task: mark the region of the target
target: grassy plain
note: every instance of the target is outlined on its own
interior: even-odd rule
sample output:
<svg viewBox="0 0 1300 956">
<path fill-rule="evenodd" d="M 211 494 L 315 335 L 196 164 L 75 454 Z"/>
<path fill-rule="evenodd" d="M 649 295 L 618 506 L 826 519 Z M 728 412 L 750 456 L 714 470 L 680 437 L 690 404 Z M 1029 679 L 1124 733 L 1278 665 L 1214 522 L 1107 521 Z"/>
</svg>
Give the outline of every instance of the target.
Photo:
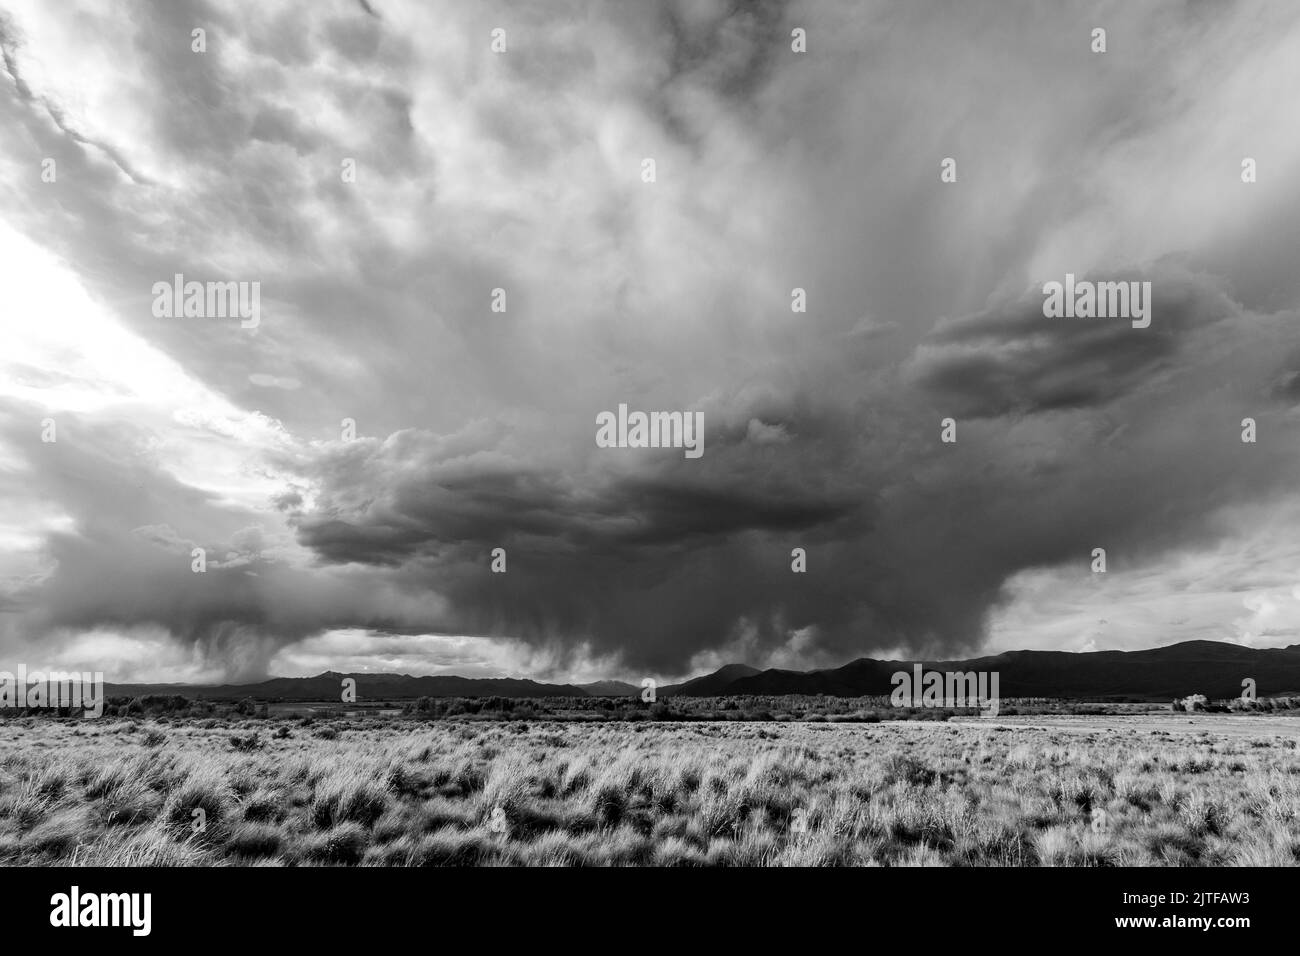
<svg viewBox="0 0 1300 956">
<path fill-rule="evenodd" d="M 1169 714 L 873 723 L 745 722 L 708 723 L 419 720 L 393 716 L 319 719 L 7 720 L 0 727 L 0 863 L 115 865 L 800 865 L 1154 865 L 1296 865 L 1300 860 L 1300 716 Z"/>
</svg>

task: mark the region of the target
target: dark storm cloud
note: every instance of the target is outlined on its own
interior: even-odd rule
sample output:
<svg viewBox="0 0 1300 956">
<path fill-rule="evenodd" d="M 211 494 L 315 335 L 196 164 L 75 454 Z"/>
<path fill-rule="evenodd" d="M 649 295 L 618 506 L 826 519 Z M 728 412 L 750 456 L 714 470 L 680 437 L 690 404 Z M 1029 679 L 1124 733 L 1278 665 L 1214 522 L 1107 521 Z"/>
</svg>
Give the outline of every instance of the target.
<svg viewBox="0 0 1300 956">
<path fill-rule="evenodd" d="M 222 669 L 233 678 L 263 677 L 268 660 L 283 646 L 332 626 L 369 621 L 374 627 L 409 627 L 435 620 L 429 604 L 396 593 L 389 584 L 362 573 L 312 574 L 285 559 L 283 543 L 267 542 L 257 513 L 238 511 L 164 473 L 150 459 L 147 434 L 133 427 L 104 428 L 70 415 L 60 415 L 61 441 L 33 446 L 33 410 L 14 407 L 0 417 L 0 439 L 30 450 L 27 474 L 0 479 L 0 492 L 11 493 L 18 481 L 31 482 L 44 498 L 59 501 L 70 519 L 68 528 L 48 534 L 43 552 L 49 569 L 21 592 L 23 641 L 54 632 L 116 627 L 128 632 L 147 626 L 162 627 L 206 665 Z M 192 568 L 192 548 L 205 549 L 208 569 L 198 574 Z M 86 662 L 112 675 L 113 660 Z"/>
<path fill-rule="evenodd" d="M 402 433 L 381 444 L 370 439 L 348 443 L 332 461 L 324 461 L 312 476 L 320 485 L 320 498 L 312 512 L 293 514 L 300 541 L 329 562 L 397 565 L 415 557 L 437 555 L 450 546 L 473 545 L 480 553 L 521 542 L 540 552 L 560 551 L 589 552 L 596 561 L 617 549 L 634 558 L 639 550 L 756 531 L 801 531 L 847 516 L 854 508 L 852 501 L 827 501 L 802 494 L 797 481 L 778 482 L 765 475 L 741 488 L 727 480 L 715 485 L 700 484 L 683 469 L 655 480 L 637 476 L 614 478 L 525 470 L 514 462 L 441 462 L 426 453 L 439 443 L 433 436 Z M 365 488 L 364 500 L 356 500 L 355 490 Z"/>
<path fill-rule="evenodd" d="M 660 8 L 671 42 L 671 78 L 701 83 L 747 106 L 750 98 L 770 78 L 777 62 L 776 51 L 790 48 L 790 31 L 786 26 L 789 3 L 784 0 L 756 0 L 751 3 L 731 3 L 710 7 L 687 3 L 666 3 Z"/>
<path fill-rule="evenodd" d="M 1273 377 L 1273 386 L 1270 394 L 1275 400 L 1290 405 L 1300 404 L 1300 350 L 1294 351 L 1281 362 Z"/>
<path fill-rule="evenodd" d="M 919 384 L 949 400 L 954 414 L 976 418 L 1103 405 L 1135 389 L 1175 361 L 1180 350 L 1194 347 L 1202 327 L 1230 316 L 1240 316 L 1241 310 L 1208 279 L 1170 270 L 1151 274 L 1122 273 L 1104 276 L 1079 276 L 1080 281 L 1151 281 L 1153 319 L 1149 328 L 1134 328 L 1126 318 L 1045 318 L 1042 290 L 1032 290 L 1021 299 L 965 319 L 939 323 L 915 355 L 909 369 Z"/>
<path fill-rule="evenodd" d="M 314 506 L 293 513 L 299 540 L 326 561 L 398 567 L 433 581 L 450 608 L 444 628 L 619 655 L 630 667 L 672 672 L 691 653 L 744 633 L 753 648 L 778 648 L 794 630 L 812 629 L 819 649 L 833 657 L 904 645 L 939 655 L 974 650 L 1010 576 L 1033 567 L 1071 566 L 1086 580 L 1092 548 L 1105 546 L 1119 571 L 1204 539 L 1219 508 L 1283 492 L 1298 463 L 1295 448 L 1272 442 L 1243 454 L 1237 421 L 1249 413 L 1270 431 L 1287 427 L 1275 406 L 1265 403 L 1280 344 L 1296 341 L 1290 315 L 1248 314 L 1208 278 L 1165 267 L 1147 272 L 1156 289 L 1151 328 L 1135 329 L 1125 320 L 1053 320 L 1042 316 L 1040 295 L 935 327 L 898 379 L 847 387 L 856 356 L 850 348 L 829 352 L 779 390 L 714 409 L 719 427 L 698 470 L 672 452 L 642 452 L 635 473 L 620 471 L 622 449 L 570 454 L 564 465 L 538 472 L 512 457 L 525 437 L 500 424 L 446 437 L 414 432 L 338 445 L 295 463 L 305 484 L 318 488 Z M 959 416 L 957 445 L 939 443 L 939 418 Z M 808 549 L 810 574 L 790 574 L 792 547 Z M 493 547 L 508 550 L 508 574 L 487 573 Z"/>
<path fill-rule="evenodd" d="M 149 623 L 237 675 L 252 675 L 286 645 L 331 629 L 379 628 L 399 633 L 517 638 L 572 665 L 594 660 L 673 675 L 714 651 L 833 662 L 899 647 L 943 657 L 978 648 L 1020 571 L 1055 569 L 1080 605 L 1105 595 L 1086 569 L 1091 548 L 1107 547 L 1113 569 L 1168 565 L 1237 533 L 1221 512 L 1238 505 L 1271 506 L 1298 474 L 1294 236 L 1293 136 L 1260 83 L 1288 89 L 1294 14 L 1207 9 L 1189 19 L 1131 6 L 1106 8 L 1114 52 L 1093 57 L 1083 13 L 1025 16 L 1025 7 L 972 3 L 937 18 L 927 5 L 675 3 L 445 6 L 340 2 L 297 7 L 155 4 L 66 19 L 37 7 L 4 26 L 0 157 L 12 188 L 4 220 L 59 254 L 107 313 L 205 389 L 262 422 L 256 441 L 221 415 L 195 414 L 169 377 L 124 398 L 120 382 L 59 413 L 67 445 L 32 447 L 42 410 L 23 392 L 3 430 L 26 474 L 0 473 L 7 496 L 48 510 L 25 538 L 46 564 L 0 597 L 26 636 Z M 170 275 L 261 280 L 265 320 L 253 336 L 217 323 L 153 318 L 148 289 Z M 1153 324 L 1043 318 L 1038 287 L 1070 270 L 1087 277 L 1151 279 Z M 596 448 L 594 414 L 618 405 L 704 412 L 706 454 Z M 19 360 L 8 385 L 56 392 L 71 384 L 58 351 L 45 367 Z M 1247 188 L 1234 177 L 1247 143 L 1268 174 Z M 33 173 L 46 155 L 60 160 L 57 189 Z M 250 472 L 268 478 L 262 501 L 238 493 Z M 1267 440 L 1244 447 L 1239 422 L 1249 415 Z M 958 157 L 958 182 L 939 183 L 939 159 Z M 489 31 L 508 28 L 510 53 L 490 53 Z M 189 571 L 190 547 L 209 549 L 209 572 Z M 789 50 L 791 27 L 809 29 L 809 53 Z M 940 419 L 958 419 L 957 444 L 939 442 Z M 194 25 L 208 28 L 208 54 L 189 50 Z M 508 574 L 489 572 L 493 547 L 508 549 Z M 790 572 L 794 547 L 808 549 L 808 574 Z M 509 290 L 509 311 L 488 311 L 496 287 Z M 639 181 L 644 157 L 659 160 L 658 181 Z M 794 286 L 808 291 L 808 312 L 789 311 Z M 357 158 L 357 182 L 339 179 L 342 159 Z"/>
</svg>

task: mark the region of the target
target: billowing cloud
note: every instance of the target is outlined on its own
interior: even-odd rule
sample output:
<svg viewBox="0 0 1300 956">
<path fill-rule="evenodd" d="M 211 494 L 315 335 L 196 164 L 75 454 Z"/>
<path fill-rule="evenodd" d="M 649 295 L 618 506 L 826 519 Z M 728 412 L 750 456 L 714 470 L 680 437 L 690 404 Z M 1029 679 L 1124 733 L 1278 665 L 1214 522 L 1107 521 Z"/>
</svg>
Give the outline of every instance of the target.
<svg viewBox="0 0 1300 956">
<path fill-rule="evenodd" d="M 9 186 L 0 233 L 9 302 L 0 372 L 0 650 L 33 658 L 117 653 L 137 678 L 157 642 L 160 673 L 244 676 L 340 661 L 527 671 L 532 677 L 678 675 L 738 653 L 755 663 L 821 667 L 870 653 L 956 654 L 986 646 L 1144 646 L 1189 636 L 1287 643 L 1299 621 L 1274 523 L 1298 531 L 1297 197 L 1300 142 L 1276 92 L 1300 81 L 1300 12 L 1204 6 L 1075 5 L 1044 16 L 994 2 L 948 11 L 863 3 L 438 5 L 399 2 L 86 4 L 73 10 L 28 0 L 0 15 L 0 174 Z M 1152 323 L 1044 317 L 1041 288 L 1065 276 L 1152 282 Z M 705 454 L 596 446 L 596 415 L 619 408 L 702 413 Z M 261 320 L 155 316 L 153 286 L 176 277 L 261 284 Z M 1109 51 L 1090 52 L 1091 27 L 1105 21 Z M 1107 575 L 1088 570 L 1095 547 L 1107 549 Z M 1169 608 L 1192 595 L 1197 611 L 1184 622 Z M 1257 160 L 1257 182 L 1241 181 L 1242 158 Z M 506 549 L 508 572 L 491 571 L 492 549 Z M 790 49 L 793 29 L 807 30 L 807 53 Z M 956 182 L 940 181 L 943 159 L 956 160 Z"/>
</svg>

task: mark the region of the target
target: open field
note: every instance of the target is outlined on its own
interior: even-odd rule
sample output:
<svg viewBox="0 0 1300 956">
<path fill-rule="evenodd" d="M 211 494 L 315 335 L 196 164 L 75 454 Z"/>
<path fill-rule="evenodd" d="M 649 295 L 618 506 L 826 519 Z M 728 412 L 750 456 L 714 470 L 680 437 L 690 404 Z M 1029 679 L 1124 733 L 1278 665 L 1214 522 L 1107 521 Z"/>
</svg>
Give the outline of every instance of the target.
<svg viewBox="0 0 1300 956">
<path fill-rule="evenodd" d="M 1117 714 L 1100 716 L 1046 715 L 982 718 L 953 717 L 953 723 L 976 726 L 1015 728 L 1029 728 L 1072 733 L 1095 734 L 1099 732 L 1188 734 L 1265 740 L 1271 736 L 1286 740 L 1300 740 L 1300 716 L 1288 716 L 1281 714 L 1254 714 L 1247 718 L 1223 714 L 1157 712 L 1143 715 L 1125 715 Z"/>
<path fill-rule="evenodd" d="M 0 862 L 105 865 L 829 865 L 1296 865 L 1300 858 L 1300 719 L 1268 715 L 1172 715 L 1004 718 L 997 721 L 849 723 L 624 723 L 418 721 L 375 717 L 316 720 L 9 720 L 0 727 Z"/>
</svg>

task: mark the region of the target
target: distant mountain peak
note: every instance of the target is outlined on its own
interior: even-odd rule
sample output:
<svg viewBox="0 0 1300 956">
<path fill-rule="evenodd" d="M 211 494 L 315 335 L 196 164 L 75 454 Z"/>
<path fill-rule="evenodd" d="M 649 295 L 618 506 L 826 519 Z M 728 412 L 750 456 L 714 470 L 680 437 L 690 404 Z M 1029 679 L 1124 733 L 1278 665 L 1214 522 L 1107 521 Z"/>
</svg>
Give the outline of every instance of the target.
<svg viewBox="0 0 1300 956">
<path fill-rule="evenodd" d="M 1255 679 L 1260 696 L 1294 696 L 1300 689 L 1300 644 L 1284 648 L 1253 648 L 1227 641 L 1193 640 L 1150 649 L 1081 651 L 1015 650 L 962 660 L 938 661 L 857 659 L 841 667 L 806 671 L 771 669 L 759 671 L 744 665 L 728 665 L 708 675 L 659 689 L 664 696 L 816 695 L 841 696 L 888 696 L 893 689 L 892 675 L 920 664 L 928 670 L 997 672 L 1001 697 L 1048 697 L 1074 699 L 1125 699 L 1160 701 L 1201 691 L 1218 700 L 1240 695 L 1243 678 Z"/>
<path fill-rule="evenodd" d="M 737 677 L 745 677 L 760 673 L 760 669 L 743 663 L 733 663 L 722 666 L 714 672 L 714 676 Z"/>
<path fill-rule="evenodd" d="M 890 695 L 892 674 L 921 664 L 928 670 L 995 671 L 1000 676 L 999 696 L 1104 699 L 1169 700 L 1200 692 L 1216 700 L 1240 695 L 1243 678 L 1255 680 L 1259 696 L 1289 696 L 1300 693 L 1300 643 L 1281 648 L 1254 648 L 1226 641 L 1193 640 L 1151 649 L 1082 651 L 1015 650 L 964 660 L 934 661 L 857 659 L 841 667 L 802 671 L 771 668 L 763 670 L 741 663 L 726 664 L 711 673 L 656 689 L 661 696 L 826 695 L 854 697 Z M 614 697 L 640 694 L 640 686 L 620 681 L 596 681 L 580 685 L 540 683 L 531 679 L 337 672 L 332 670 L 307 678 L 279 677 L 256 683 L 216 686 L 169 683 L 105 685 L 111 697 L 178 693 L 197 698 L 236 698 L 250 696 L 276 700 L 318 700 L 337 695 L 337 683 L 346 678 L 356 679 L 359 697 L 370 700 L 482 696 L 523 697 Z"/>
</svg>

